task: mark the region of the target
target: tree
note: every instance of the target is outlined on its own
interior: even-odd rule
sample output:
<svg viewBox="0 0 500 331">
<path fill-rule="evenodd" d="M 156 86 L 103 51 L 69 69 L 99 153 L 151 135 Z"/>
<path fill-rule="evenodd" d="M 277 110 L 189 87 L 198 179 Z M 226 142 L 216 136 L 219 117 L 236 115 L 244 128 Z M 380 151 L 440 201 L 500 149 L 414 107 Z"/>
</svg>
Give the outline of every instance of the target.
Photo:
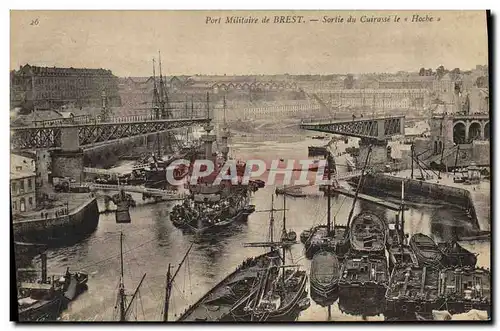
<svg viewBox="0 0 500 331">
<path fill-rule="evenodd" d="M 450 72 L 453 74 L 460 74 L 461 72 L 459 68 L 455 68 Z"/>
<path fill-rule="evenodd" d="M 480 88 L 486 88 L 488 83 L 486 78 L 485 76 L 481 76 L 477 78 L 476 81 L 475 85 Z"/>
<path fill-rule="evenodd" d="M 445 70 L 444 66 L 440 65 L 442 66 L 440 66 L 436 69 L 436 73 L 439 78 L 443 77 L 444 76 L 446 71 Z"/>
<path fill-rule="evenodd" d="M 419 76 L 425 76 L 426 72 L 425 68 L 421 67 L 423 68 L 420 68 L 419 72 Z"/>
<path fill-rule="evenodd" d="M 344 80 L 344 88 L 347 89 L 352 89 L 354 85 L 354 78 L 352 74 L 348 74 L 346 78 Z"/>
</svg>

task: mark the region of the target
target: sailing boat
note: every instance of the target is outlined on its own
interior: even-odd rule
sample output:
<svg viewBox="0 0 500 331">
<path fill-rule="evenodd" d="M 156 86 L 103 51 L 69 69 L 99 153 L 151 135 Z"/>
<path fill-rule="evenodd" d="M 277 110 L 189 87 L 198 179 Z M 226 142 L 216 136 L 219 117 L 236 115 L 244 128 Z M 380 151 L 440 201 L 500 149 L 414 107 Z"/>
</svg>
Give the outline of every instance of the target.
<svg viewBox="0 0 500 331">
<path fill-rule="evenodd" d="M 117 305 L 114 307 L 118 307 L 119 311 L 119 321 L 122 322 L 127 321 L 131 306 L 135 299 L 139 290 L 139 289 L 143 282 L 146 275 L 145 273 L 139 283 L 133 294 L 132 294 L 129 302 L 127 302 L 127 296 L 130 296 L 125 293 L 124 276 L 123 251 L 123 234 L 124 233 L 120 232 L 120 270 L 121 272 L 120 277 L 120 281 L 117 299 Z"/>
<path fill-rule="evenodd" d="M 291 245 L 296 243 L 297 236 L 295 232 L 291 230 L 287 232 L 286 225 L 286 194 L 283 194 L 283 225 L 281 237 L 281 241 L 285 246 L 286 247 L 290 247 Z"/>
<path fill-rule="evenodd" d="M 336 247 L 327 246 L 322 248 L 316 253 L 315 253 L 312 259 L 310 273 L 310 288 L 311 298 L 317 303 L 322 306 L 331 306 L 338 298 L 338 283 L 340 275 L 340 265 L 338 257 L 335 253 Z M 327 212 L 328 225 L 327 232 L 329 232 L 329 225 L 331 221 L 330 204 L 331 206 L 331 195 L 327 194 L 328 205 Z M 342 235 L 344 238 L 344 231 L 338 231 L 338 235 Z M 330 190 L 330 183 L 327 190 Z"/>
<path fill-rule="evenodd" d="M 329 250 L 336 253 L 340 256 L 343 256 L 345 249 L 346 238 L 345 234 L 348 228 L 344 225 L 331 225 L 331 171 L 333 163 L 333 158 L 331 154 L 327 155 L 328 172 L 327 170 L 329 184 L 327 186 L 327 225 L 322 224 L 314 226 L 310 229 L 304 231 L 301 235 L 301 240 L 304 244 L 306 257 L 310 259 L 318 252 L 321 250 Z"/>
<path fill-rule="evenodd" d="M 288 271 L 284 274 L 286 278 L 282 278 L 280 283 L 285 285 L 286 290 L 283 298 L 277 293 L 273 297 L 279 296 L 281 303 L 277 309 L 261 315 L 256 311 L 245 309 L 250 302 L 259 303 L 263 297 L 263 284 L 269 284 L 270 275 L 275 274 L 272 278 L 276 280 L 276 268 L 282 270 L 284 257 L 276 247 L 283 247 L 283 242 L 274 242 L 274 212 L 280 210 L 274 208 L 274 200 L 272 196 L 270 209 L 259 212 L 270 212 L 269 231 L 269 242 L 244 244 L 248 247 L 269 247 L 269 251 L 255 257 L 249 258 L 244 261 L 230 274 L 210 290 L 200 299 L 181 315 L 178 321 L 248 321 L 255 320 L 256 315 L 261 320 L 292 320 L 296 319 L 300 311 L 308 307 L 305 289 L 307 277 L 303 271 L 291 275 Z M 267 286 L 270 291 L 275 288 Z"/>
<path fill-rule="evenodd" d="M 188 174 L 187 169 L 184 165 L 179 165 L 173 168 L 169 168 L 169 164 L 184 157 L 178 153 L 171 154 L 165 159 L 162 158 L 163 153 L 161 144 L 160 133 L 156 133 L 156 151 L 151 155 L 150 162 L 144 167 L 140 167 L 144 171 L 146 180 L 145 187 L 167 189 L 167 171 L 172 171 L 175 179 L 179 180 L 183 178 Z M 157 119 L 167 119 L 172 117 L 170 104 L 162 71 L 161 62 L 161 56 L 159 52 L 159 80 L 158 85 L 155 70 L 155 61 L 153 58 L 153 89 L 152 112 L 151 117 Z M 166 138 L 169 142 L 173 142 L 180 146 L 180 144 L 172 133 L 166 132 Z M 173 153 L 173 148 L 170 143 L 167 147 Z M 189 150 L 187 152 L 183 154 L 189 154 Z M 134 168 L 137 170 L 140 168 Z"/>
<path fill-rule="evenodd" d="M 389 233 L 387 243 L 387 248 L 389 259 L 389 269 L 392 273 L 395 267 L 404 267 L 411 266 L 415 267 L 418 266 L 418 260 L 414 252 L 409 246 L 407 242 L 407 237 L 404 232 L 404 212 L 405 208 L 404 197 L 405 190 L 404 181 L 402 181 L 401 196 L 401 207 L 398 215 L 396 215 L 396 219 L 394 223 L 389 223 Z"/>
<path fill-rule="evenodd" d="M 168 321 L 169 306 L 173 283 L 180 269 L 187 257 L 190 251 L 194 244 L 193 242 L 190 246 L 182 259 L 173 275 L 171 273 L 171 267 L 170 263 L 169 263 L 167 271 L 166 282 L 163 312 L 163 321 L 166 322 Z"/>
<path fill-rule="evenodd" d="M 298 317 L 301 311 L 306 309 L 310 306 L 310 302 L 307 296 L 306 286 L 308 278 L 306 272 L 298 269 L 291 269 L 297 267 L 297 265 L 286 265 L 286 247 L 290 243 L 278 242 L 273 242 L 273 227 L 274 217 L 270 218 L 270 242 L 250 244 L 252 246 L 271 247 L 271 250 L 276 250 L 276 247 L 282 247 L 282 252 L 281 257 L 282 265 L 271 264 L 261 270 L 262 272 L 256 285 L 251 289 L 252 295 L 239 306 L 233 308 L 232 315 L 234 321 L 250 321 L 254 322 L 277 321 L 295 321 Z"/>
</svg>

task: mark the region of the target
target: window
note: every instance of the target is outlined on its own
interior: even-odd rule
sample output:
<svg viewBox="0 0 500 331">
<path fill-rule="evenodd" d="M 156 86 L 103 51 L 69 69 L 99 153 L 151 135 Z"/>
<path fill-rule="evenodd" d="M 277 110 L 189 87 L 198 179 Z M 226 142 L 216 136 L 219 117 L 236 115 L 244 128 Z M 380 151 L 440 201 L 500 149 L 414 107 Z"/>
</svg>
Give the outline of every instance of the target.
<svg viewBox="0 0 500 331">
<path fill-rule="evenodd" d="M 13 209 L 17 211 L 17 203 L 15 200 L 13 203 Z"/>
<path fill-rule="evenodd" d="M 20 190 L 22 194 L 24 191 L 24 180 L 21 180 L 20 183 Z"/>
<path fill-rule="evenodd" d="M 12 182 L 11 185 L 11 190 L 14 195 L 16 193 L 16 189 L 17 187 L 16 182 Z"/>
<path fill-rule="evenodd" d="M 32 178 L 28 179 L 28 189 L 32 189 L 32 179 L 30 179 Z"/>
<path fill-rule="evenodd" d="M 30 196 L 28 202 L 29 200 L 29 206 L 32 207 L 33 205 L 33 198 L 31 197 Z"/>
<path fill-rule="evenodd" d="M 25 212 L 26 211 L 26 207 L 25 198 L 21 198 L 20 201 L 20 205 L 19 207 L 21 212 Z"/>
</svg>

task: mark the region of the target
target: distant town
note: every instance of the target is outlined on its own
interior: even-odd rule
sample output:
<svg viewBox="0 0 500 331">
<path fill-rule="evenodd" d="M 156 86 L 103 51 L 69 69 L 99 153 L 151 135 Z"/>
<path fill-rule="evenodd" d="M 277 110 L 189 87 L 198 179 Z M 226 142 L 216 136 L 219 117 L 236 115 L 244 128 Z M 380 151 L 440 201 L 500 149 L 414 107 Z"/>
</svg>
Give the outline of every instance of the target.
<svg viewBox="0 0 500 331">
<path fill-rule="evenodd" d="M 356 75 L 291 75 L 209 76 L 205 75 L 183 76 L 165 76 L 166 84 L 172 109 L 204 112 L 207 92 L 215 109 L 222 109 L 222 96 L 225 96 L 228 106 L 225 116 L 227 121 L 290 118 L 324 117 L 333 115 L 371 113 L 375 114 L 392 113 L 404 115 L 421 116 L 432 114 L 460 112 L 489 112 L 488 69 L 487 65 L 477 65 L 473 70 L 450 69 L 440 66 L 436 69 L 422 68 L 414 72 L 382 73 L 371 73 Z M 33 110 L 71 109 L 78 113 L 79 109 L 101 107 L 102 93 L 105 90 L 108 106 L 118 107 L 128 115 L 143 114 L 150 101 L 154 85 L 153 77 L 116 77 L 110 70 L 44 67 L 38 67 L 27 64 L 11 72 L 11 109 L 25 114 Z M 44 118 L 50 118 L 57 115 L 44 114 Z M 222 117 L 222 112 L 211 116 Z"/>
</svg>

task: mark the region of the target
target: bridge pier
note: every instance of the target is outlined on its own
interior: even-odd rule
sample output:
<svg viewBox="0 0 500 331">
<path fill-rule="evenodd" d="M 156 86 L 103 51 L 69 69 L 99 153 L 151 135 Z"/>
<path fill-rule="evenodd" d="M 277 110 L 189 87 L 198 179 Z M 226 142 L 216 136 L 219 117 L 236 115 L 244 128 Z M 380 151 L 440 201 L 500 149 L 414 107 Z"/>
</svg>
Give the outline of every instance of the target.
<svg viewBox="0 0 500 331">
<path fill-rule="evenodd" d="M 364 166 L 370 145 L 372 146 L 371 155 L 369 161 L 369 167 L 378 171 L 385 171 L 385 165 L 390 161 L 387 156 L 387 141 L 382 141 L 371 139 L 361 138 L 359 142 L 359 155 L 356 159 L 356 166 L 359 170 Z"/>
<path fill-rule="evenodd" d="M 84 155 L 83 151 L 80 149 L 76 150 L 60 150 L 52 152 L 52 177 L 69 177 L 79 182 L 83 181 Z"/>
</svg>

